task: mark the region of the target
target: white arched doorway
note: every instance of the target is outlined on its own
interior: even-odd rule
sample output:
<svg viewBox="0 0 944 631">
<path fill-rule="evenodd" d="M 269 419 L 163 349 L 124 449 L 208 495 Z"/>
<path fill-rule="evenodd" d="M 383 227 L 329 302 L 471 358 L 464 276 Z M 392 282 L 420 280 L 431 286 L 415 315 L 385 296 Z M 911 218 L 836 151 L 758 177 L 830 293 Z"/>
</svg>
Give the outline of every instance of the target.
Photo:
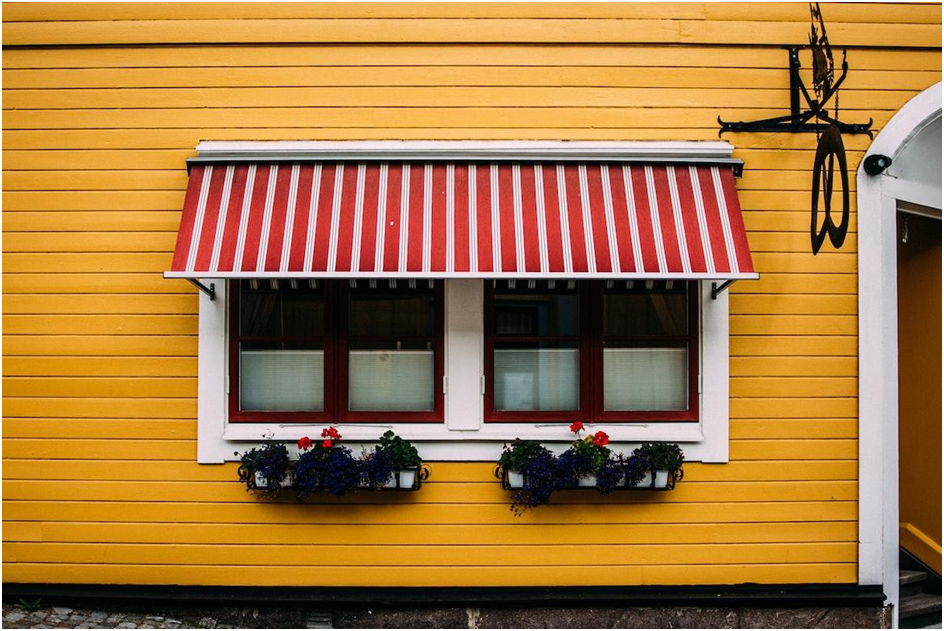
<svg viewBox="0 0 944 631">
<path fill-rule="evenodd" d="M 939 82 L 912 99 L 891 119 L 870 147 L 857 173 L 858 211 L 859 486 L 859 584 L 881 584 L 890 604 L 897 606 L 899 598 L 899 420 L 898 215 L 904 209 L 941 217 L 941 86 Z M 880 174 L 870 175 L 864 169 L 871 155 L 883 155 L 892 159 L 892 165 Z"/>
</svg>

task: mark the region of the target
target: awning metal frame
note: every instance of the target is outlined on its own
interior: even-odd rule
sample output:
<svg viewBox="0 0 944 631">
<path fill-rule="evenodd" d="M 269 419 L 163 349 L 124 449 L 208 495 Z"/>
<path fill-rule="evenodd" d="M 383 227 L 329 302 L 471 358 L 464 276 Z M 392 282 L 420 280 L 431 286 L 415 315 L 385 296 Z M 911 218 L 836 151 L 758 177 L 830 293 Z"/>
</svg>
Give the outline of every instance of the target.
<svg viewBox="0 0 944 631">
<path fill-rule="evenodd" d="M 191 278 L 187 278 L 187 280 L 201 291 L 207 295 L 212 302 L 215 298 L 215 283 L 210 283 L 208 287 L 199 281 L 199 280 Z"/>
<path fill-rule="evenodd" d="M 719 295 L 731 286 L 735 282 L 739 279 L 729 279 L 720 284 L 720 285 L 716 282 L 712 282 L 711 287 L 711 296 L 712 300 L 716 300 L 718 295 Z"/>
</svg>

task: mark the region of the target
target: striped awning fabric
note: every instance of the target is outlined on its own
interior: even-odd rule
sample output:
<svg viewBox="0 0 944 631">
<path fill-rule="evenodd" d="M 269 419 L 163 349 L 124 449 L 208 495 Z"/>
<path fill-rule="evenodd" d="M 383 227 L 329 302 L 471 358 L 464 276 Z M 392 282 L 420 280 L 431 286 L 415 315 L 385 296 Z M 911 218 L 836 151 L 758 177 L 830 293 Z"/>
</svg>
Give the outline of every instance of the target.
<svg viewBox="0 0 944 631">
<path fill-rule="evenodd" d="M 171 270 L 164 276 L 186 278 L 316 278 L 320 277 L 501 278 L 680 278 L 729 279 L 756 278 L 730 166 L 606 163 L 434 163 L 278 162 L 274 163 L 193 164 Z"/>
</svg>

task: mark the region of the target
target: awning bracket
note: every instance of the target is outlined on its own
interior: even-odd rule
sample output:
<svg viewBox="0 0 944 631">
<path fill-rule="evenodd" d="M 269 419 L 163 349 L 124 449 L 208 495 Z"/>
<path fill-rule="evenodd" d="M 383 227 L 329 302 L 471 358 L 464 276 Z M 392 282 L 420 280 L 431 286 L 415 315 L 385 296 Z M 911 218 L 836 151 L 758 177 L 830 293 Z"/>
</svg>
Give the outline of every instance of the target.
<svg viewBox="0 0 944 631">
<path fill-rule="evenodd" d="M 719 294 L 720 294 L 733 284 L 738 279 L 731 279 L 724 281 L 720 286 L 717 282 L 712 282 L 711 289 L 711 296 L 712 300 L 715 300 Z"/>
<path fill-rule="evenodd" d="M 210 283 L 208 287 L 198 280 L 189 278 L 187 280 L 191 283 L 201 291 L 207 295 L 211 301 L 215 299 L 215 283 Z"/>
</svg>

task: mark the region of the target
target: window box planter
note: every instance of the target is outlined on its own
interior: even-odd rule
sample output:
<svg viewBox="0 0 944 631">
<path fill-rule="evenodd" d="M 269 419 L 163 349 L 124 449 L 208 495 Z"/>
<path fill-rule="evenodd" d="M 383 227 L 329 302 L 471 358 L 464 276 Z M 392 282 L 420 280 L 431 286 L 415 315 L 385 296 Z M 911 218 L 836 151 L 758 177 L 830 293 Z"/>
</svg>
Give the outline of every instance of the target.
<svg viewBox="0 0 944 631">
<path fill-rule="evenodd" d="M 683 452 L 678 445 L 663 443 L 647 443 L 633 451 L 629 456 L 613 452 L 606 447 L 610 438 L 602 431 L 586 438 L 578 438 L 584 429 L 583 423 L 574 423 L 569 430 L 579 436 L 565 452 L 557 456 L 538 442 L 517 440 L 505 448 L 494 472 L 505 490 L 513 491 L 511 510 L 519 515 L 527 510 L 550 502 L 551 495 L 556 491 L 593 489 L 604 495 L 620 490 L 649 491 L 671 491 L 682 477 Z"/>
<path fill-rule="evenodd" d="M 431 472 L 430 466 L 423 464 L 414 445 L 389 432 L 380 437 L 380 444 L 356 458 L 348 448 L 339 446 L 341 435 L 333 426 L 322 431 L 322 440 L 315 441 L 305 436 L 298 441 L 299 456 L 294 460 L 289 459 L 287 447 L 280 443 L 269 443 L 260 448 L 252 449 L 242 455 L 239 470 L 240 481 L 245 483 L 248 491 L 257 491 L 270 496 L 281 490 L 293 490 L 300 500 L 311 494 L 322 493 L 338 496 L 361 490 L 385 490 L 418 491 Z M 273 484 L 272 476 L 281 481 Z"/>
</svg>

